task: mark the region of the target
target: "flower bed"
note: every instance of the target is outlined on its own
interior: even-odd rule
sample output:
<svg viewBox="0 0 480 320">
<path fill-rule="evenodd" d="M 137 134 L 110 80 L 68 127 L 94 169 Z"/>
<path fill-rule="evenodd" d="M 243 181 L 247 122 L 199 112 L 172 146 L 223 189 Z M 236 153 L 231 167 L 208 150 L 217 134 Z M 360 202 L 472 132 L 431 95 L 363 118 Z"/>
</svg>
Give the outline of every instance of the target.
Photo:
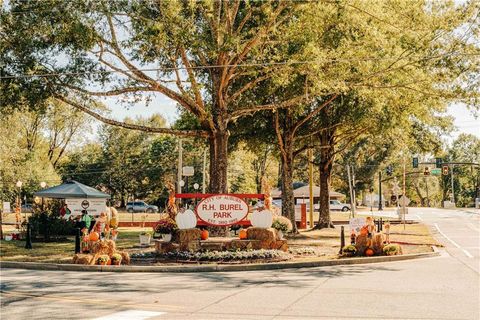
<svg viewBox="0 0 480 320">
<path fill-rule="evenodd" d="M 215 262 L 219 263 L 226 262 L 231 263 L 238 262 L 244 263 L 285 261 L 294 258 L 291 254 L 278 250 L 266 250 L 260 249 L 262 250 L 214 251 L 205 251 L 191 252 L 187 251 L 171 252 L 157 255 L 157 261 L 166 262 L 196 262 L 194 263 L 203 262 Z M 144 258 L 147 256 L 143 255 L 141 256 Z M 133 257 L 137 259 L 137 256 Z"/>
</svg>

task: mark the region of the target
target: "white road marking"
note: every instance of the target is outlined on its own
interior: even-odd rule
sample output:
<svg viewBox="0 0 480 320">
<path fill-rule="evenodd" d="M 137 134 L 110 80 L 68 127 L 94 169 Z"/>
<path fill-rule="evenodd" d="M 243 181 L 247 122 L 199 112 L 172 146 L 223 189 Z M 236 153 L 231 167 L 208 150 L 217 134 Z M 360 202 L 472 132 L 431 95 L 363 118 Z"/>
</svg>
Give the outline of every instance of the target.
<svg viewBox="0 0 480 320">
<path fill-rule="evenodd" d="M 124 311 L 118 312 L 108 315 L 92 319 L 95 320 L 128 320 L 132 319 L 139 320 L 147 319 L 153 317 L 165 314 L 166 312 L 145 311 L 143 310 L 126 310 L 128 311 Z"/>
<path fill-rule="evenodd" d="M 478 231 L 476 232 L 480 232 L 480 228 L 477 227 L 470 223 L 468 223 L 467 226 L 473 230 Z"/>
<path fill-rule="evenodd" d="M 441 235 L 454 245 L 456 247 L 463 251 L 465 255 L 469 258 L 473 258 L 473 254 L 472 256 L 468 251 L 464 249 L 454 241 L 451 239 L 445 234 L 441 231 L 437 223 L 434 224 L 437 229 Z"/>
</svg>

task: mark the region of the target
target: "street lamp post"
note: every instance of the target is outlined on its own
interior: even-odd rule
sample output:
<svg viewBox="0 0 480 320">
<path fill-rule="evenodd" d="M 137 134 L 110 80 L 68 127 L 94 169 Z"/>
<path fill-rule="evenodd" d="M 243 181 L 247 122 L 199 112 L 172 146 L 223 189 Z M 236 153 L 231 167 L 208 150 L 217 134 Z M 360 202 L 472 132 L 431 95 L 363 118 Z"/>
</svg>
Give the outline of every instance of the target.
<svg viewBox="0 0 480 320">
<path fill-rule="evenodd" d="M 43 213 L 44 207 L 44 199 L 42 196 L 41 201 L 41 209 Z M 42 181 L 40 184 L 40 185 L 43 190 L 46 186 L 47 185 L 45 181 Z"/>
</svg>

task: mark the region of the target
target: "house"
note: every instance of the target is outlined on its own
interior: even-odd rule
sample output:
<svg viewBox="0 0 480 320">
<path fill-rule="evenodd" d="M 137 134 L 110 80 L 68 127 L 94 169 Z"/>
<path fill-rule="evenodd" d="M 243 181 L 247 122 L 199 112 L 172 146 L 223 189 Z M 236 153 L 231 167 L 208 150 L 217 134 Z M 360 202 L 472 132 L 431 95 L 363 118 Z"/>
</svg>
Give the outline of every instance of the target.
<svg viewBox="0 0 480 320">
<path fill-rule="evenodd" d="M 295 204 L 309 203 L 309 185 L 305 185 L 294 189 Z M 347 196 L 343 194 L 335 191 L 330 191 L 330 200 L 335 200 L 344 201 Z M 313 186 L 314 203 L 319 203 L 320 186 Z M 281 189 L 277 188 L 271 191 L 271 195 L 273 199 L 281 199 L 282 194 Z"/>
</svg>

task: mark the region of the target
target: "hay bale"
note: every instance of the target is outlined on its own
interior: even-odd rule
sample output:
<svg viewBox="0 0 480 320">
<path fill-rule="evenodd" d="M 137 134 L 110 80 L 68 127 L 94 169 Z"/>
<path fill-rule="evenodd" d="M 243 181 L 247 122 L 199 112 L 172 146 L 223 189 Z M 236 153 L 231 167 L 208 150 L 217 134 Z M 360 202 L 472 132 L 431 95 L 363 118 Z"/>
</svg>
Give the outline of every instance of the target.
<svg viewBox="0 0 480 320">
<path fill-rule="evenodd" d="M 117 251 L 116 253 L 120 254 L 122 257 L 122 264 L 127 265 L 131 264 L 130 263 L 130 256 L 128 252 L 124 251 Z"/>
<path fill-rule="evenodd" d="M 384 235 L 379 233 L 378 233 L 373 236 L 372 244 L 372 248 L 374 251 L 375 255 L 383 255 L 384 240 Z"/>
<path fill-rule="evenodd" d="M 114 241 L 112 240 L 99 240 L 101 241 L 92 242 L 90 245 L 90 252 L 94 254 L 105 254 L 111 256 L 116 250 L 116 245 Z"/>
<path fill-rule="evenodd" d="M 247 239 L 252 240 L 257 240 L 264 241 L 270 243 L 277 241 L 276 237 L 276 233 L 274 229 L 270 228 L 268 229 L 251 227 L 247 229 Z"/>
<path fill-rule="evenodd" d="M 90 254 L 77 254 L 75 255 L 74 255 L 72 263 L 75 264 L 80 264 L 87 265 L 91 264 L 92 259 L 93 261 L 94 256 Z"/>
<path fill-rule="evenodd" d="M 361 234 L 356 237 L 356 239 L 355 246 L 357 250 L 357 255 L 364 255 L 365 250 L 368 248 L 368 244 L 369 240 L 367 237 L 367 235 L 361 235 Z"/>
<path fill-rule="evenodd" d="M 196 228 L 191 228 L 193 229 L 189 229 L 177 230 L 173 236 L 173 241 L 180 244 L 180 245 L 184 244 L 183 245 L 187 246 L 188 243 L 192 241 L 196 241 L 201 239 L 201 230 Z"/>
</svg>

